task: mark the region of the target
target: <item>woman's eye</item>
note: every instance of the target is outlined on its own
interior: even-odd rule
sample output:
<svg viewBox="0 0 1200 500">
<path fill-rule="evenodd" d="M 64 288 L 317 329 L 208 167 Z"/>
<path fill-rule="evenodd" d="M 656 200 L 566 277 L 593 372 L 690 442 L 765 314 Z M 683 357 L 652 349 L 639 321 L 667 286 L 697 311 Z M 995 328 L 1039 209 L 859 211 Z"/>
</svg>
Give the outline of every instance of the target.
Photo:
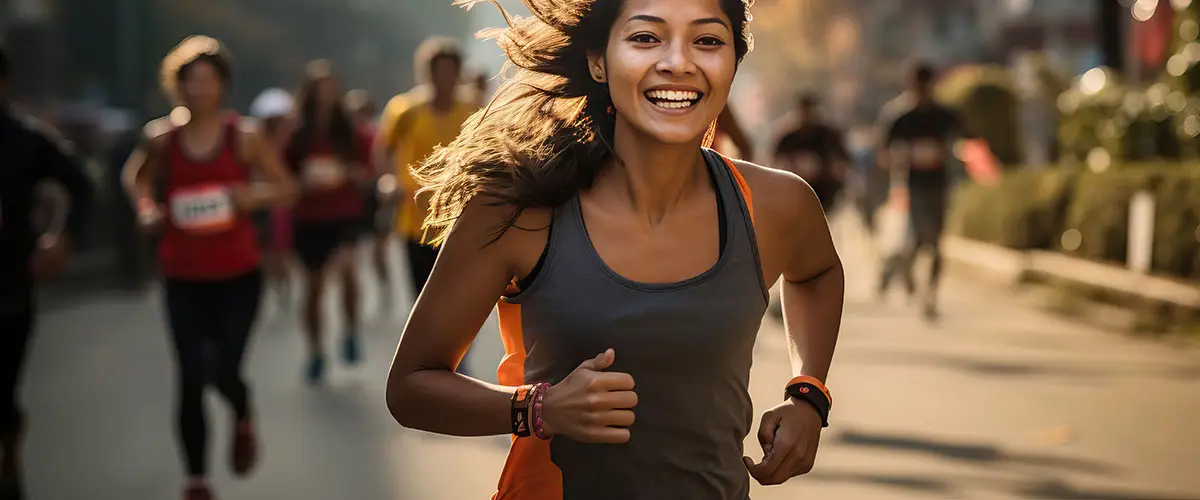
<svg viewBox="0 0 1200 500">
<path fill-rule="evenodd" d="M 703 37 L 696 41 L 697 45 L 708 46 L 721 46 L 726 45 L 724 41 L 718 38 L 714 37 Z"/>
<path fill-rule="evenodd" d="M 653 35 L 646 33 L 642 33 L 640 34 L 636 34 L 630 37 L 628 40 L 635 43 L 644 44 L 650 44 L 658 42 L 658 39 Z"/>
</svg>

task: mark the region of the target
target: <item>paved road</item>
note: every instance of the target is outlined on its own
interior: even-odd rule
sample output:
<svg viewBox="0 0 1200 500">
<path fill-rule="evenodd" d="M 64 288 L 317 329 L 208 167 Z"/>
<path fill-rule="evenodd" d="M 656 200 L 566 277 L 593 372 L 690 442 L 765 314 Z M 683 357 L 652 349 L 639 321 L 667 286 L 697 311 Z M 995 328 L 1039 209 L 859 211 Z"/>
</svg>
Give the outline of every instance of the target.
<svg viewBox="0 0 1200 500">
<path fill-rule="evenodd" d="M 945 289 L 946 318 L 939 328 L 925 327 L 899 297 L 879 305 L 869 295 L 875 268 L 854 225 L 841 224 L 837 232 L 850 283 L 842 338 L 831 381 L 837 402 L 832 427 L 825 433 L 817 469 L 784 487 L 754 489 L 755 500 L 810 498 L 868 499 L 1029 498 L 1136 500 L 1200 497 L 1200 352 L 1079 327 L 1017 304 L 992 287 L 952 275 Z M 335 370 L 329 386 L 314 391 L 300 383 L 302 343 L 291 314 L 270 307 L 255 337 L 248 369 L 264 434 L 265 460 L 253 479 L 234 482 L 226 471 L 228 413 L 210 398 L 210 421 L 215 437 L 214 478 L 223 499 L 355 500 L 393 499 L 452 500 L 489 498 L 506 454 L 506 438 L 459 439 L 403 430 L 392 422 L 383 404 L 384 376 L 403 321 L 404 306 L 383 309 L 373 300 L 366 304 L 368 363 L 359 371 Z M 57 308 L 43 316 L 30 361 L 24 398 L 34 418 L 27 449 L 28 487 L 31 500 L 177 499 L 182 478 L 173 435 L 173 369 L 156 293 L 141 295 L 111 295 Z M 780 324 L 769 318 L 764 321 L 752 376 L 752 394 L 759 410 L 775 403 L 789 371 Z M 493 322 L 485 327 L 469 361 L 474 372 L 491 379 L 500 350 Z"/>
</svg>

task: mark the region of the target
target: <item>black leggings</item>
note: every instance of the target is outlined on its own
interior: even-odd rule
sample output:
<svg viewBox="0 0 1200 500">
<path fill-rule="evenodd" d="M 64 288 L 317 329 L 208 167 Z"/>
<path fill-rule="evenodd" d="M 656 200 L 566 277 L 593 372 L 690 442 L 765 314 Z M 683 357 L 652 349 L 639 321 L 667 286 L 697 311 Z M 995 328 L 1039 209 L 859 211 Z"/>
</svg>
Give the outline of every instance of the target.
<svg viewBox="0 0 1200 500">
<path fill-rule="evenodd" d="M 180 395 L 178 412 L 180 437 L 184 449 L 188 474 L 201 477 L 207 473 L 207 430 L 203 399 L 204 387 L 212 381 L 231 406 L 238 420 L 250 416 L 248 388 L 241 374 L 241 365 L 247 342 L 258 312 L 263 279 L 259 270 L 243 276 L 223 281 L 204 282 L 167 279 L 166 284 L 166 306 L 178 361 Z"/>
<path fill-rule="evenodd" d="M 17 399 L 17 387 L 28 348 L 28 344 L 32 333 L 34 314 L 33 306 L 27 306 L 16 311 L 0 313 L 0 435 L 10 436 L 15 434 L 21 430 L 22 414 Z"/>
</svg>

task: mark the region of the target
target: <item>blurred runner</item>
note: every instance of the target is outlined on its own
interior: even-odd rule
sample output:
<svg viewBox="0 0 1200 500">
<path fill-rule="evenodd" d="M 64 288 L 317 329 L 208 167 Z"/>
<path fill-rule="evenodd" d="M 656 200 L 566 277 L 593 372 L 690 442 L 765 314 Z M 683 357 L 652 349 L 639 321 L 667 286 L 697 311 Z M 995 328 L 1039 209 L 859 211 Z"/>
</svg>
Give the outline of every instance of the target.
<svg viewBox="0 0 1200 500">
<path fill-rule="evenodd" d="M 300 94 L 300 122 L 286 149 L 286 162 L 301 180 L 302 194 L 295 208 L 294 245 L 308 275 L 304 319 L 303 323 L 309 343 L 310 353 L 305 373 L 310 384 L 320 383 L 324 378 L 325 358 L 321 329 L 324 292 L 331 279 L 340 279 L 343 311 L 347 325 L 342 340 L 342 358 L 348 365 L 359 362 L 359 288 L 355 250 L 365 212 L 361 189 L 375 180 L 369 164 L 370 146 L 343 105 L 340 85 L 328 61 L 319 60 L 309 64 Z"/>
<path fill-rule="evenodd" d="M 420 187 L 409 172 L 409 167 L 431 154 L 438 145 L 448 145 L 454 141 L 468 117 L 479 108 L 473 100 L 463 99 L 459 87 L 464 61 L 460 50 L 450 39 L 434 38 L 424 42 L 417 52 L 416 59 L 428 89 L 426 100 L 414 95 L 416 88 L 407 96 L 397 96 L 385 109 L 378 141 L 380 150 L 392 160 L 402 199 L 397 220 L 397 229 L 405 241 L 414 297 L 419 295 L 430 274 L 438 253 L 436 248 L 423 242 L 422 224 L 427 214 L 428 197 L 424 196 L 418 201 L 416 194 Z"/>
<path fill-rule="evenodd" d="M 208 480 L 206 412 L 204 408 L 204 388 L 212 382 L 232 408 L 234 419 L 230 464 L 234 476 L 247 476 L 258 458 L 258 441 L 249 389 L 241 371 L 249 337 L 257 316 L 262 288 L 261 253 L 251 215 L 267 207 L 289 203 L 296 195 L 296 186 L 280 163 L 277 151 L 258 131 L 256 125 L 222 109 L 233 76 L 227 53 L 217 40 L 202 36 L 186 38 L 162 60 L 163 90 L 179 105 L 169 118 L 156 120 L 145 126 L 146 141 L 126 164 L 126 187 L 144 230 L 160 235 L 158 248 L 161 271 L 165 279 L 165 305 L 179 369 L 179 433 L 189 478 L 183 496 L 185 500 L 208 500 L 214 497 Z"/>
<path fill-rule="evenodd" d="M 289 207 L 276 206 L 256 214 L 256 224 L 260 232 L 260 241 L 265 251 L 264 267 L 268 284 L 286 310 L 293 302 L 292 274 L 293 264 L 291 211 Z M 284 89 L 272 88 L 261 92 L 251 104 L 251 115 L 260 122 L 263 136 L 270 146 L 282 157 L 288 139 L 294 131 L 295 123 L 294 113 L 295 103 L 292 94 Z"/>
<path fill-rule="evenodd" d="M 943 232 L 951 182 L 950 164 L 953 141 L 966 135 L 961 122 L 955 113 L 935 102 L 933 97 L 934 69 L 926 64 L 918 64 L 911 76 L 910 107 L 899 114 L 886 128 L 884 139 L 885 167 L 890 169 L 896 179 L 905 179 L 907 192 L 908 223 L 911 243 L 887 258 L 881 274 L 878 292 L 883 297 L 896 273 L 902 273 L 907 283 L 912 284 L 912 266 L 918 251 L 928 251 L 931 256 L 929 281 L 922 297 L 922 311 L 925 318 L 930 322 L 938 320 L 937 291 L 941 278 L 942 260 L 940 241 Z"/>
<path fill-rule="evenodd" d="M 80 234 L 93 194 L 93 187 L 71 147 L 57 132 L 11 108 L 8 102 L 8 91 L 12 74 L 11 59 L 6 47 L 0 42 L 0 500 L 19 500 L 24 498 L 21 477 L 21 448 L 25 427 L 25 416 L 18 403 L 18 384 L 34 327 L 37 310 L 35 299 L 36 283 L 54 278 L 61 270 L 70 254 L 71 236 Z M 69 197 L 65 206 L 54 206 L 50 224 L 41 235 L 31 222 L 40 184 L 48 181 L 62 185 Z"/>
<path fill-rule="evenodd" d="M 395 212 L 394 191 L 394 177 L 390 180 L 380 179 L 364 187 L 363 192 L 364 205 L 363 234 L 372 238 L 372 261 L 374 271 L 385 292 L 385 296 L 390 296 L 390 282 L 387 264 L 387 250 L 393 234 Z M 361 135 L 373 145 L 378 134 L 376 107 L 365 90 L 357 89 L 347 93 L 345 97 L 345 106 L 354 119 Z M 374 168 L 378 162 L 374 158 L 374 146 L 371 150 L 372 157 L 368 161 L 368 165 Z"/>
<path fill-rule="evenodd" d="M 825 123 L 818 109 L 819 104 L 818 97 L 813 94 L 803 94 L 798 99 L 798 111 L 795 121 L 778 141 L 774 151 L 776 166 L 795 173 L 808 182 L 818 197 L 826 214 L 830 213 L 844 185 L 850 157 L 845 148 L 842 132 Z"/>
</svg>

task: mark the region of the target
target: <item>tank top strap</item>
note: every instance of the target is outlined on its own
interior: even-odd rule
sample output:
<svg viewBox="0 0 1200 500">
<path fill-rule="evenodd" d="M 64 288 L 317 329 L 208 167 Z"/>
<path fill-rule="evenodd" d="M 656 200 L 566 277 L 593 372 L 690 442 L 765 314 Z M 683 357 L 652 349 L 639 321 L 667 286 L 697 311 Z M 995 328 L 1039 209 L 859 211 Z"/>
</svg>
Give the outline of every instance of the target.
<svg viewBox="0 0 1200 500">
<path fill-rule="evenodd" d="M 760 289 L 765 299 L 769 300 L 769 289 L 762 275 L 761 259 L 754 224 L 753 196 L 749 186 L 732 160 L 712 149 L 705 148 L 703 152 L 707 163 L 712 172 L 721 202 L 721 208 L 726 218 L 731 246 L 725 251 L 735 253 L 729 257 L 734 266 L 740 269 L 734 272 L 753 271 L 758 278 Z"/>
</svg>

